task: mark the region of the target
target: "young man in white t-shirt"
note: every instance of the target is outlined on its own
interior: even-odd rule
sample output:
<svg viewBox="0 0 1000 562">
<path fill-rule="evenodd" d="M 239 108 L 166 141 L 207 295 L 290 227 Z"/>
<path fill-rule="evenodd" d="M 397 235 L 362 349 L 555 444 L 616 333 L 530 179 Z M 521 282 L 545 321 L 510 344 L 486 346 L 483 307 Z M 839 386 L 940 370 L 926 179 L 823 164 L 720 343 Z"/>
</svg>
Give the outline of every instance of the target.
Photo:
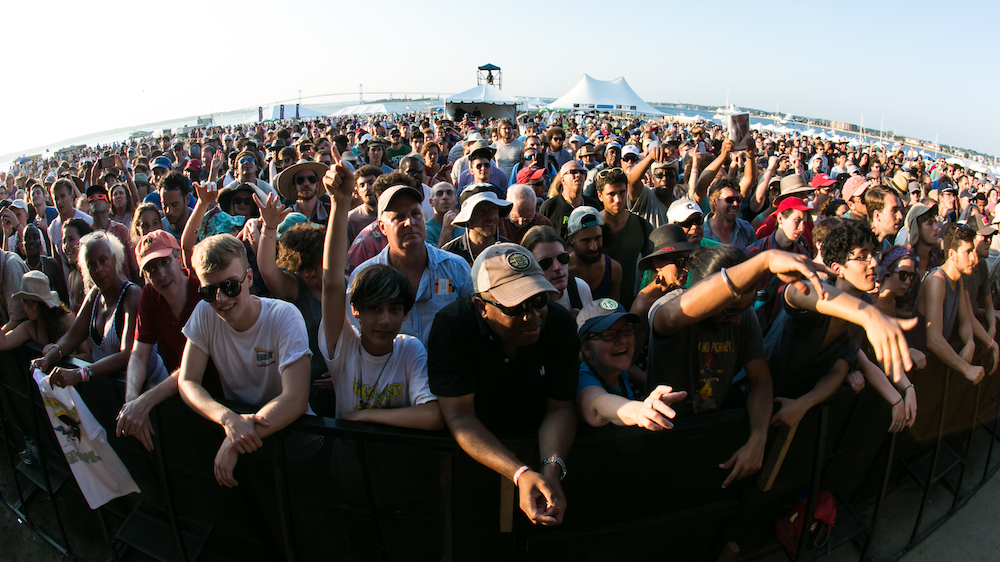
<svg viewBox="0 0 1000 562">
<path fill-rule="evenodd" d="M 188 339 L 180 367 L 179 391 L 185 402 L 202 415 L 223 426 L 226 433 L 215 460 L 215 475 L 220 485 L 231 487 L 238 485 L 232 475 L 239 454 L 252 452 L 262 446 L 262 439 L 280 430 L 308 411 L 311 351 L 302 314 L 292 304 L 282 301 L 255 297 L 248 292 L 253 282 L 243 243 L 228 233 L 207 238 L 195 246 L 192 262 L 201 285 L 199 291 L 204 301 L 196 306 L 183 330 Z M 242 402 L 260 409 L 254 414 L 238 414 L 214 400 L 201 384 L 209 357 L 215 362 L 226 399 Z M 265 228 L 263 236 L 277 236 Z"/>
<path fill-rule="evenodd" d="M 346 260 L 348 212 L 354 187 L 354 176 L 342 165 L 339 154 L 334 154 L 335 163 L 322 181 L 331 198 L 331 211 L 324 247 L 322 319 L 319 332 L 319 346 L 332 378 L 336 396 L 336 417 L 418 429 L 443 429 L 444 421 L 436 398 L 430 391 L 427 376 L 427 353 L 421 341 L 413 336 L 399 333 L 404 320 L 414 306 L 413 287 L 403 272 L 387 264 L 370 264 L 355 275 L 351 286 L 350 313 L 357 320 L 359 327 L 355 328 L 344 314 L 347 306 L 343 266 Z M 392 202 L 397 195 L 407 195 L 419 202 L 422 194 L 413 187 L 398 185 L 387 188 L 379 198 L 379 216 L 389 216 L 403 228 L 411 228 L 412 216 L 398 213 Z"/>
</svg>

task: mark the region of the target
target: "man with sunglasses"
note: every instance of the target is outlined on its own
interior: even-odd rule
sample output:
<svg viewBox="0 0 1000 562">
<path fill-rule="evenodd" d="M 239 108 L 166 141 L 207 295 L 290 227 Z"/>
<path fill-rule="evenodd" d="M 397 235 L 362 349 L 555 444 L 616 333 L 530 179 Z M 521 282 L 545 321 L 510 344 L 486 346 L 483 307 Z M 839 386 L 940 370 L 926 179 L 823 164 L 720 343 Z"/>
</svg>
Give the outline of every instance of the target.
<svg viewBox="0 0 1000 562">
<path fill-rule="evenodd" d="M 431 391 L 439 398 L 442 414 L 456 441 L 472 458 L 515 483 L 521 509 L 533 524 L 557 525 L 562 522 L 567 505 L 560 482 L 567 472 L 566 458 L 575 435 L 576 415 L 573 403 L 578 375 L 578 342 L 573 318 L 566 309 L 547 300 L 553 288 L 530 252 L 515 244 L 496 244 L 478 256 L 471 271 L 475 295 L 457 300 L 439 312 L 428 343 L 428 375 Z M 495 437 L 498 432 L 522 434 L 537 431 L 539 452 L 521 460 Z M 500 497 L 495 492 L 483 497 Z"/>
<path fill-rule="evenodd" d="M 621 145 L 615 141 L 610 141 L 603 149 L 603 153 L 604 161 L 600 162 L 588 171 L 584 186 L 584 194 L 592 197 L 596 197 L 596 191 L 594 185 L 596 178 L 596 174 L 603 170 L 616 167 L 621 167 Z"/>
<path fill-rule="evenodd" d="M 543 202 L 539 209 L 540 213 L 547 217 L 562 237 L 566 238 L 569 217 L 573 210 L 582 205 L 600 208 L 601 204 L 598 200 L 584 194 L 583 187 L 587 172 L 579 162 L 573 160 L 568 162 L 561 168 L 559 176 L 561 188 L 559 194 Z"/>
<path fill-rule="evenodd" d="M 117 238 L 124 248 L 126 253 L 123 273 L 134 282 L 139 281 L 139 269 L 132 248 L 131 238 L 127 227 L 120 223 L 110 220 L 110 204 L 108 192 L 103 186 L 95 185 L 88 188 L 86 193 L 88 202 L 90 206 L 90 213 L 93 220 L 92 226 L 94 230 L 104 230 Z"/>
<path fill-rule="evenodd" d="M 472 150 L 468 156 L 468 169 L 461 172 L 456 188 L 460 193 L 467 186 L 478 183 L 488 183 L 498 187 L 502 196 L 506 196 L 506 187 L 509 183 L 507 175 L 495 165 L 493 159 L 495 152 L 484 140 L 474 144 Z"/>
<path fill-rule="evenodd" d="M 667 211 L 667 220 L 668 224 L 680 226 L 686 235 L 689 243 L 704 247 L 716 246 L 722 244 L 716 241 L 705 238 L 703 229 L 704 215 L 700 207 L 693 200 L 686 198 L 674 200 Z"/>
<path fill-rule="evenodd" d="M 220 234 L 207 238 L 195 246 L 192 262 L 200 283 L 199 293 L 204 301 L 196 306 L 182 332 L 188 339 L 181 363 L 178 386 L 181 396 L 192 409 L 222 426 L 226 434 L 215 459 L 215 476 L 220 485 L 232 487 L 238 485 L 232 473 L 240 454 L 254 451 L 262 446 L 262 439 L 282 429 L 308 411 L 311 354 L 305 323 L 301 314 L 293 304 L 274 299 L 254 297 L 249 291 L 253 281 L 244 244 L 232 235 Z M 257 407 L 256 413 L 239 415 L 215 400 L 201 384 L 210 358 L 219 368 L 219 376 L 226 399 Z M 262 236 L 276 236 L 265 227 Z"/>
<path fill-rule="evenodd" d="M 309 221 L 315 224 L 325 225 L 328 219 L 330 211 L 329 200 L 325 193 L 321 193 L 322 188 L 321 181 L 329 168 L 326 164 L 310 161 L 301 161 L 284 170 L 277 178 L 277 188 L 284 200 L 285 206 L 290 205 L 292 212 L 299 212 L 306 216 Z"/>
<path fill-rule="evenodd" d="M 628 209 L 651 224 L 654 228 L 667 224 L 667 210 L 675 199 L 674 188 L 677 184 L 678 174 L 676 163 L 669 159 L 671 148 L 660 145 L 650 149 L 645 157 L 632 167 L 628 174 Z M 643 180 L 652 167 L 652 187 L 648 187 Z"/>
<path fill-rule="evenodd" d="M 257 177 L 258 169 L 256 151 L 245 149 L 238 154 L 236 158 L 236 172 L 234 181 L 226 185 L 226 187 L 234 188 L 240 184 L 244 183 L 255 186 L 263 194 L 264 199 L 269 194 L 279 195 L 277 191 L 268 183 Z"/>
<path fill-rule="evenodd" d="M 740 186 L 737 180 L 726 177 L 715 180 L 709 190 L 709 202 L 713 212 L 706 219 L 703 226 L 705 237 L 723 244 L 728 244 L 743 250 L 756 241 L 757 237 L 750 223 L 738 216 L 743 199 L 740 193 Z"/>
<path fill-rule="evenodd" d="M 562 127 L 554 126 L 546 130 L 545 136 L 548 140 L 548 145 L 546 151 L 546 162 L 551 163 L 555 168 L 560 169 L 568 162 L 573 160 L 573 156 L 564 146 L 566 138 L 566 132 Z"/>
</svg>

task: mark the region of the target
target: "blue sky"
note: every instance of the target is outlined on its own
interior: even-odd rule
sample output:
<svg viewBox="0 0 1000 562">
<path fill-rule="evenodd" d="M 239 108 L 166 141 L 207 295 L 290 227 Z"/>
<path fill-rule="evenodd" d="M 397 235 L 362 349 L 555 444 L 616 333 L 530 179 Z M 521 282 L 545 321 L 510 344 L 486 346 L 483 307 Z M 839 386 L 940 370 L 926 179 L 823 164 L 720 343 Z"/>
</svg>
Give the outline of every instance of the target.
<svg viewBox="0 0 1000 562">
<path fill-rule="evenodd" d="M 736 105 L 816 117 L 878 125 L 905 135 L 1000 155 L 1000 114 L 996 110 L 997 79 L 992 60 L 1000 45 L 990 26 L 1000 14 L 996 3 L 772 2 L 763 7 L 749 2 L 527 2 L 457 4 L 433 0 L 422 2 L 298 2 L 276 13 L 274 4 L 255 0 L 158 4 L 99 0 L 86 3 L 18 3 L 5 7 L 6 30 L 0 38 L 2 52 L 21 55 L 21 61 L 7 63 L 0 95 L 5 109 L 0 154 L 101 130 L 224 110 L 325 93 L 352 92 L 344 101 L 354 100 L 360 83 L 366 91 L 453 93 L 475 86 L 475 67 L 490 62 L 503 68 L 504 91 L 514 95 L 556 97 L 570 89 L 584 73 L 605 80 L 623 76 L 646 101 L 722 105 L 728 95 Z"/>
</svg>

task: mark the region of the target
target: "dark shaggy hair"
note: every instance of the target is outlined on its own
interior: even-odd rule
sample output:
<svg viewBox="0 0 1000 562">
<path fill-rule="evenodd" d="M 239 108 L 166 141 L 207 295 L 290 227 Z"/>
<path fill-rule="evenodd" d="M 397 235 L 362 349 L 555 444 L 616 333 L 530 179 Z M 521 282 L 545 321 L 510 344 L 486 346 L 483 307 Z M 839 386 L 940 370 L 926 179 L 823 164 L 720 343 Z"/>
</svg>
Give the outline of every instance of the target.
<svg viewBox="0 0 1000 562">
<path fill-rule="evenodd" d="M 292 227 L 283 234 L 278 248 L 277 265 L 295 275 L 305 272 L 321 272 L 322 257 L 326 231 L 324 227 L 310 223 L 301 223 Z"/>
<path fill-rule="evenodd" d="M 368 267 L 360 271 L 355 277 L 352 284 L 350 301 L 354 308 L 360 311 L 374 304 L 387 301 L 393 304 L 402 305 L 406 314 L 412 309 L 414 302 L 414 295 L 410 284 L 405 274 L 399 270 L 387 265 L 377 264 Z"/>
<path fill-rule="evenodd" d="M 874 234 L 866 225 L 859 221 L 851 219 L 843 219 L 841 223 L 830 230 L 823 241 L 822 254 L 823 261 L 827 265 L 837 264 L 845 265 L 850 255 L 856 248 L 861 248 L 867 244 L 876 245 L 876 240 Z"/>
</svg>

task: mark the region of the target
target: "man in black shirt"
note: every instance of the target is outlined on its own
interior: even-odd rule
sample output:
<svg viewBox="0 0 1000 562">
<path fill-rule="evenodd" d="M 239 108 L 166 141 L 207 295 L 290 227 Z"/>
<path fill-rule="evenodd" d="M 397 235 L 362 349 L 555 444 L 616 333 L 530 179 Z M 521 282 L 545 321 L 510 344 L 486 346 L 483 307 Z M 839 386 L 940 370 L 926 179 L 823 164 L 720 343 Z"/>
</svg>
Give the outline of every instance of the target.
<svg viewBox="0 0 1000 562">
<path fill-rule="evenodd" d="M 565 458 L 575 437 L 576 417 L 573 403 L 578 375 L 578 345 L 573 317 L 561 306 L 548 302 L 548 293 L 554 290 L 529 250 L 514 244 L 495 244 L 485 249 L 474 261 L 472 274 L 475 296 L 452 303 L 438 313 L 428 343 L 428 368 L 431 391 L 438 396 L 444 418 L 456 441 L 473 459 L 513 481 L 519 489 L 519 507 L 534 524 L 560 525 L 567 507 L 560 482 L 566 473 Z M 497 432 L 538 430 L 540 471 L 533 471 L 499 442 Z"/>
</svg>

